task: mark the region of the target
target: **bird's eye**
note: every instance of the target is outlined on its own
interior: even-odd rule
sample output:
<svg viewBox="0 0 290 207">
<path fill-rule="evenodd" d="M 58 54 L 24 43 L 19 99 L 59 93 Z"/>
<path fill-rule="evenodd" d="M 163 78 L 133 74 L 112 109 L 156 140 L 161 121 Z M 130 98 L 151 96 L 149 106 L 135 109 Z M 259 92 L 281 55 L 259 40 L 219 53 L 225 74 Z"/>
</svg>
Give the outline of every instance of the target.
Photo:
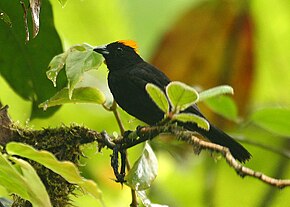
<svg viewBox="0 0 290 207">
<path fill-rule="evenodd" d="M 123 51 L 123 48 L 119 47 L 116 49 L 119 51 Z"/>
</svg>

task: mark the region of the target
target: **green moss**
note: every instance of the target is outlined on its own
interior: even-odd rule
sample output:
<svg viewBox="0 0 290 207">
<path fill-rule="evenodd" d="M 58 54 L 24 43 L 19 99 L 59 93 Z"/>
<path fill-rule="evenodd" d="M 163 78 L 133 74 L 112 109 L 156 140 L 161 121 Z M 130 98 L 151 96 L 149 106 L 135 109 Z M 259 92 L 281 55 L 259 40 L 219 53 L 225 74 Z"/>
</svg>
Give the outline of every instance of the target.
<svg viewBox="0 0 290 207">
<path fill-rule="evenodd" d="M 87 134 L 88 129 L 83 127 L 74 125 L 69 127 L 65 126 L 62 126 L 58 128 L 45 129 L 41 130 L 21 129 L 15 129 L 14 134 L 10 141 L 22 142 L 23 143 L 28 144 L 39 150 L 46 150 L 52 153 L 60 160 L 67 160 L 72 162 L 78 165 L 78 162 L 81 155 L 80 147 L 82 144 L 94 142 L 94 137 Z M 27 161 L 34 167 L 45 186 L 48 193 L 50 197 L 51 202 L 54 207 L 63 207 L 69 205 L 70 203 L 69 195 L 73 193 L 73 192 L 77 186 L 73 184 L 69 183 L 63 178 L 59 175 L 48 169 L 36 162 L 29 160 Z M 14 196 L 14 202 L 13 206 L 31 207 L 30 202 L 24 200 L 18 196 Z"/>
</svg>

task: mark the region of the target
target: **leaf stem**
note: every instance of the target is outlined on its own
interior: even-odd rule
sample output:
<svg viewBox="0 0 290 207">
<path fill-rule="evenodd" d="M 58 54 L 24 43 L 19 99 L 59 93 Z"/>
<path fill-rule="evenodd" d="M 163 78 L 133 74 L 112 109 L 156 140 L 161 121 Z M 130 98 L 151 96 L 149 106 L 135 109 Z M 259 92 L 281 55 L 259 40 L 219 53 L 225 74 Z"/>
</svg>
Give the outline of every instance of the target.
<svg viewBox="0 0 290 207">
<path fill-rule="evenodd" d="M 132 201 L 130 205 L 130 207 L 138 207 L 138 204 L 136 192 L 135 190 L 131 188 L 131 193 Z M 126 166 L 128 173 L 131 168 L 130 163 L 128 157 L 129 156 L 126 156 Z M 125 151 L 126 155 L 127 155 L 127 150 Z"/>
<path fill-rule="evenodd" d="M 123 136 L 125 131 L 124 127 L 122 122 L 118 111 L 117 110 L 117 104 L 115 100 L 114 100 L 111 106 L 109 106 L 109 107 L 104 104 L 101 105 L 103 106 L 105 110 L 110 111 L 112 111 L 114 115 L 120 130 L 121 135 Z"/>
</svg>

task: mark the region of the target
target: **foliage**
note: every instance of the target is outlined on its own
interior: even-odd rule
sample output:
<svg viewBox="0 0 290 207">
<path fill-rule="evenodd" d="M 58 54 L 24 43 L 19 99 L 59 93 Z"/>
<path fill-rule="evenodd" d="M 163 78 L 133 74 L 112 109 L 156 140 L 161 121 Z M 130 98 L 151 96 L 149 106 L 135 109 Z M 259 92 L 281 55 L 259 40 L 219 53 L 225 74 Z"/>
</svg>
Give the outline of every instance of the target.
<svg viewBox="0 0 290 207">
<path fill-rule="evenodd" d="M 42 1 L 43 12 L 41 12 L 40 19 L 42 19 L 42 25 L 40 34 L 32 42 L 25 43 L 23 24 L 23 12 L 16 10 L 21 8 L 19 1 L 9 1 L 5 0 L 0 2 L 0 8 L 6 11 L 11 21 L 12 26 L 11 28 L 4 24 L 0 24 L 0 37 L 1 53 L 0 51 L 1 66 L 0 71 L 1 75 L 15 92 L 24 99 L 32 102 L 31 114 L 31 118 L 47 117 L 52 115 L 58 108 L 51 109 L 44 113 L 43 111 L 38 108 L 39 103 L 43 102 L 47 97 L 52 95 L 64 85 L 65 82 L 60 76 L 59 81 L 59 88 L 53 88 L 45 76 L 48 63 L 52 56 L 62 51 L 62 46 L 61 41 L 53 23 L 52 10 L 51 6 L 48 1 Z"/>
<path fill-rule="evenodd" d="M 148 189 L 151 185 L 157 176 L 158 172 L 158 163 L 157 158 L 152 149 L 148 143 L 146 143 L 142 154 L 138 160 L 136 161 L 131 169 L 128 173 L 125 179 L 127 180 L 126 185 L 137 191 L 142 191 Z"/>
<path fill-rule="evenodd" d="M 64 179 L 70 183 L 79 185 L 84 191 L 89 193 L 95 197 L 95 198 L 100 199 L 101 195 L 99 190 L 97 186 L 93 181 L 87 180 L 81 177 L 79 171 L 76 166 L 72 163 L 67 161 L 58 161 L 52 153 L 43 150 L 41 151 L 36 150 L 31 146 L 20 143 L 11 142 L 6 145 L 7 154 L 20 156 L 27 159 L 32 160 L 42 165 L 51 170 L 57 174 L 61 175 Z M 31 167 L 29 170 L 33 172 Z M 39 189 L 36 189 L 36 193 L 37 191 Z M 20 163 L 20 160 L 17 161 Z"/>
<path fill-rule="evenodd" d="M 11 162 L 4 155 L 0 154 L 1 185 L 5 187 L 9 192 L 17 195 L 26 200 L 30 201 L 33 206 L 39 206 L 51 207 L 50 200 L 45 188 L 44 184 L 42 183 L 35 170 L 27 161 L 21 159 L 15 158 L 11 158 L 14 163 L 20 168 L 21 172 L 17 171 L 17 168 L 11 164 Z"/>
<path fill-rule="evenodd" d="M 11 125 L 11 132 L 8 140 L 3 138 L 8 135 L 2 134 L 1 139 L 1 144 L 6 146 L 1 155 L 2 159 L 1 164 L 1 175 L 4 175 L 1 185 L 7 189 L 9 193 L 15 194 L 14 205 L 21 206 L 30 206 L 30 201 L 33 205 L 40 206 L 65 206 L 70 204 L 70 200 L 69 195 L 76 190 L 77 185 L 81 188 L 83 192 L 88 193 L 100 201 L 101 197 L 101 192 L 94 181 L 85 179 L 81 176 L 77 166 L 80 155 L 81 157 L 80 145 L 93 142 L 95 140 L 84 135 L 81 139 L 76 139 L 73 132 L 77 129 L 80 133 L 83 129 L 77 126 L 65 127 L 60 127 L 56 129 L 39 130 L 21 129 Z M 3 121 L 3 114 L 1 109 L 1 121 Z M 7 123 L 3 123 L 3 126 L 8 127 Z M 17 164 L 12 167 L 11 162 Z M 38 198 L 44 198 L 39 201 Z M 44 150 L 42 149 L 48 149 L 49 151 Z"/>
<path fill-rule="evenodd" d="M 255 111 L 251 116 L 251 121 L 263 128 L 271 132 L 284 137 L 289 138 L 290 130 L 290 126 L 289 122 L 290 116 L 290 110 L 287 108 L 275 107 L 277 108 L 266 108 Z"/>
<path fill-rule="evenodd" d="M 105 96 L 99 89 L 95 88 L 88 87 L 84 87 L 85 83 L 77 87 L 77 84 L 80 84 L 82 82 L 84 73 L 90 70 L 94 69 L 98 69 L 102 62 L 102 57 L 98 54 L 93 51 L 93 47 L 86 44 L 72 46 L 65 52 L 54 57 L 51 61 L 49 65 L 48 70 L 46 73 L 48 79 L 50 79 L 55 87 L 58 86 L 56 82 L 58 75 L 62 69 L 66 66 L 65 68 L 68 85 L 44 103 L 40 104 L 40 107 L 46 108 L 52 106 L 61 105 L 65 103 L 94 103 L 103 104 L 105 101 Z"/>
</svg>

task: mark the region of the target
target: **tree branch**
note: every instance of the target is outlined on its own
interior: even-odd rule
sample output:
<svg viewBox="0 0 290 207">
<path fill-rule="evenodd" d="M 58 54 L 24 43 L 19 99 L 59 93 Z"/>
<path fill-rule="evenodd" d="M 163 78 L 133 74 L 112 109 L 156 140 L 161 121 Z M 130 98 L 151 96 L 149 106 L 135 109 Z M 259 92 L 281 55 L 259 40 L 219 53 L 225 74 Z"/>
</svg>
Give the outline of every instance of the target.
<svg viewBox="0 0 290 207">
<path fill-rule="evenodd" d="M 178 126 L 174 125 L 170 125 L 168 126 L 144 127 L 137 129 L 140 138 L 129 144 L 123 146 L 128 148 L 133 146 L 141 142 L 152 139 L 159 134 L 164 133 L 169 133 L 174 135 L 180 140 L 188 143 L 194 146 L 195 149 L 202 150 L 208 150 L 212 152 L 217 152 L 221 153 L 226 160 L 230 167 L 231 167 L 242 177 L 248 176 L 256 178 L 268 184 L 279 188 L 283 188 L 290 185 L 290 180 L 285 180 L 272 178 L 260 172 L 257 172 L 251 169 L 244 166 L 235 160 L 231 154 L 228 148 L 209 142 L 202 140 L 198 138 L 191 132 L 182 130 L 182 128 Z"/>
<path fill-rule="evenodd" d="M 235 170 L 241 177 L 249 176 L 258 179 L 267 184 L 280 188 L 290 186 L 290 180 L 283 180 L 270 177 L 260 172 L 257 172 L 244 166 L 235 160 L 231 154 L 228 148 L 209 142 L 200 139 L 195 136 L 193 132 L 187 131 L 175 124 L 159 126 L 138 127 L 135 131 L 123 134 L 125 135 L 117 139 L 113 139 L 105 132 L 100 133 L 96 131 L 80 126 L 73 125 L 69 127 L 65 126 L 62 126 L 58 128 L 51 128 L 39 130 L 24 129 L 14 126 L 7 113 L 8 107 L 5 107 L 0 110 L 0 144 L 4 146 L 11 141 L 16 141 L 29 144 L 38 149 L 42 149 L 50 151 L 56 155 L 58 159 L 62 160 L 64 159 L 75 160 L 75 154 L 71 153 L 72 157 L 68 158 L 64 156 L 68 154 L 68 145 L 74 145 L 73 149 L 77 149 L 80 145 L 97 141 L 99 150 L 101 150 L 106 147 L 112 150 L 116 149 L 120 152 L 135 146 L 147 140 L 150 140 L 161 134 L 167 133 L 175 136 L 179 140 L 192 145 L 196 151 L 207 150 L 220 153 L 226 160 L 229 166 Z"/>
</svg>

